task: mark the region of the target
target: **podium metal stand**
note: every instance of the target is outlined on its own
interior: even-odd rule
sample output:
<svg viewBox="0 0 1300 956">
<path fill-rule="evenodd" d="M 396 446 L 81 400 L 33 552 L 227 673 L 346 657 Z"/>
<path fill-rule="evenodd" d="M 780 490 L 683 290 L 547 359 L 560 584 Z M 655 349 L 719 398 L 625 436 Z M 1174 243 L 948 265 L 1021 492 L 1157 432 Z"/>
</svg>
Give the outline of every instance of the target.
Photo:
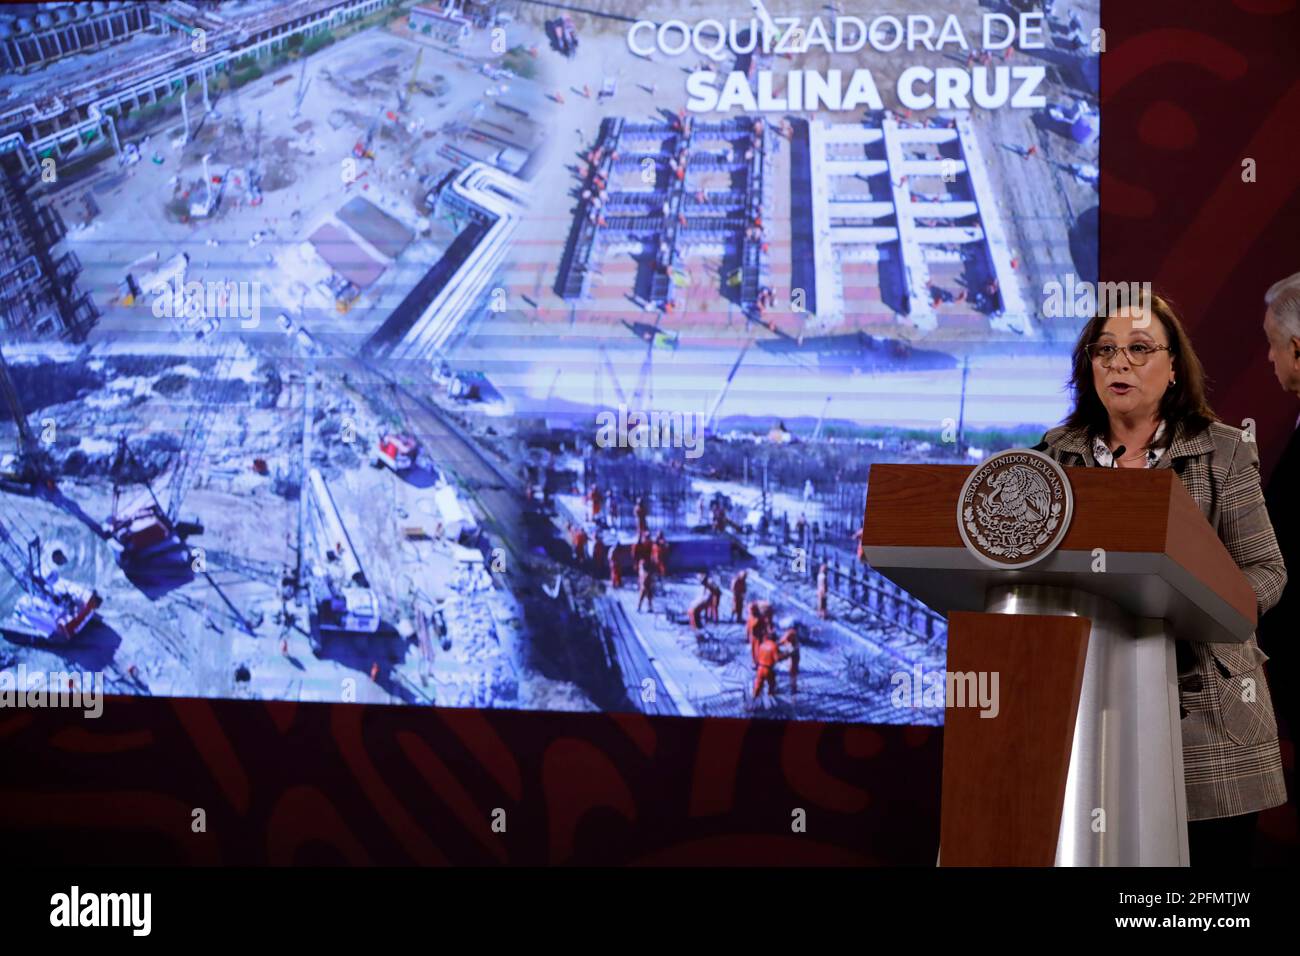
<svg viewBox="0 0 1300 956">
<path fill-rule="evenodd" d="M 1037 563 L 1015 571 L 991 567 L 966 548 L 958 529 L 955 506 L 970 467 L 937 465 L 876 465 L 871 468 L 861 554 L 873 568 L 949 618 L 948 672 L 998 672 L 1000 694 L 998 717 L 986 720 L 975 708 L 949 707 L 945 712 L 940 861 L 945 866 L 1187 865 L 1186 806 L 1174 640 L 1240 643 L 1250 637 L 1256 624 L 1255 593 L 1172 470 L 1066 469 L 1074 495 L 1074 516 L 1059 548 Z"/>
</svg>

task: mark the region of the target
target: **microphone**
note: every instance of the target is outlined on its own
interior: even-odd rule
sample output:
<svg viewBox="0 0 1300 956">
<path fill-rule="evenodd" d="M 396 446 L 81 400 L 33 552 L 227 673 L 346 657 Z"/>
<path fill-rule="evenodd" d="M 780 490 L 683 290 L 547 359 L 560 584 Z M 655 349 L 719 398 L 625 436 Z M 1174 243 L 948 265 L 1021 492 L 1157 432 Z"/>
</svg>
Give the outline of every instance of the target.
<svg viewBox="0 0 1300 956">
<path fill-rule="evenodd" d="M 1125 454 L 1126 450 L 1126 446 L 1120 444 L 1112 453 L 1113 458 L 1112 465 L 1113 468 L 1118 468 L 1121 456 Z"/>
</svg>

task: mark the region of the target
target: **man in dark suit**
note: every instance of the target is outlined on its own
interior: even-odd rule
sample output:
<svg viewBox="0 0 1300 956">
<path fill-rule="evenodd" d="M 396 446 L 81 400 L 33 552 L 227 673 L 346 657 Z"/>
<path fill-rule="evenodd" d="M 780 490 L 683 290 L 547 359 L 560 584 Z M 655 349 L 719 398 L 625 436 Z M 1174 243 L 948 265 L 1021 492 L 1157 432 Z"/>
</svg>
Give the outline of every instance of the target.
<svg viewBox="0 0 1300 956">
<path fill-rule="evenodd" d="M 1280 600 L 1261 620 L 1258 629 L 1259 643 L 1270 659 L 1266 666 L 1278 716 L 1284 720 L 1293 745 L 1300 737 L 1300 644 L 1300 501 L 1300 418 L 1296 418 L 1296 426 L 1265 490 L 1267 508 L 1290 578 Z M 1266 310 L 1264 328 L 1268 341 L 1268 354 L 1281 389 L 1300 399 L 1300 272 L 1274 284 L 1265 295 Z M 1292 806 L 1300 808 L 1300 798 L 1293 782 L 1290 795 Z M 1300 407 L 1290 405 L 1292 414 L 1300 411 Z"/>
</svg>

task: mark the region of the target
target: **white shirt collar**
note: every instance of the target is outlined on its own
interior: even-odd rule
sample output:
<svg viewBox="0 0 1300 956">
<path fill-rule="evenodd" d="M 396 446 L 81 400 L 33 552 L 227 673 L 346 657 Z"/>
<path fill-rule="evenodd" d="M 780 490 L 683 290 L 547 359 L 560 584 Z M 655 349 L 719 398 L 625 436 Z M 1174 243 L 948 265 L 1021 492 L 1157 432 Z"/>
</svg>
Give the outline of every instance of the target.
<svg viewBox="0 0 1300 956">
<path fill-rule="evenodd" d="M 1113 455 L 1102 436 L 1098 435 L 1093 437 L 1092 451 L 1098 466 L 1107 468 L 1116 467 Z M 1146 454 L 1145 467 L 1150 468 L 1155 466 L 1164 450 L 1160 445 L 1162 437 L 1165 431 L 1165 422 L 1161 420 L 1152 438 Z"/>
</svg>

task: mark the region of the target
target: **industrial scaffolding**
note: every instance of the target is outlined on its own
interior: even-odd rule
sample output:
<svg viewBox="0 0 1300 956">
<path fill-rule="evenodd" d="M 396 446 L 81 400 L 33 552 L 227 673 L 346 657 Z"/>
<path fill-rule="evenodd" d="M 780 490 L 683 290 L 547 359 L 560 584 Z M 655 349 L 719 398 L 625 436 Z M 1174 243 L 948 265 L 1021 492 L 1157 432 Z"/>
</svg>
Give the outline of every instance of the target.
<svg viewBox="0 0 1300 956">
<path fill-rule="evenodd" d="M 99 315 L 90 295 L 77 289 L 76 281 L 82 267 L 78 258 L 72 251 L 56 256 L 53 249 L 67 232 L 61 219 L 50 206 L 33 203 L 32 192 L 37 176 L 23 174 L 16 163 L 0 161 L 0 328 L 9 333 L 36 335 L 57 335 L 80 342 Z"/>
</svg>

